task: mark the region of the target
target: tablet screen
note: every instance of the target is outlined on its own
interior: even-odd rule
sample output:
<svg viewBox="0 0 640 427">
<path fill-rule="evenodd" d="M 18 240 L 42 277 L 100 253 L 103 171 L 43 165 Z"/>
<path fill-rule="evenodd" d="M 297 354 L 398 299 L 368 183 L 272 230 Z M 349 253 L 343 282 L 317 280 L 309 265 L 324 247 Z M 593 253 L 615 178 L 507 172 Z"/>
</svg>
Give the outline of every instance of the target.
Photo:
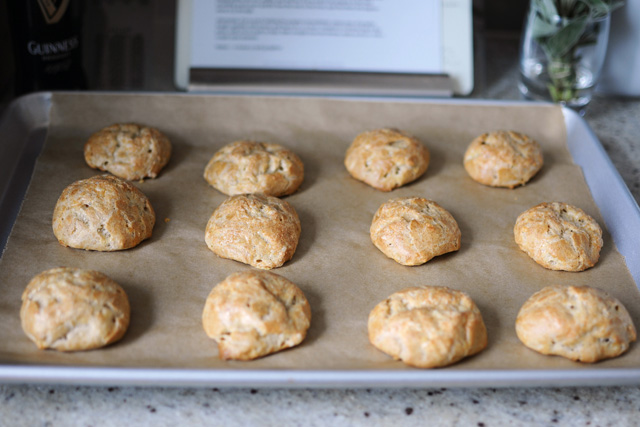
<svg viewBox="0 0 640 427">
<path fill-rule="evenodd" d="M 190 66 L 194 68 L 215 68 L 375 72 L 388 73 L 439 73 L 443 72 L 442 7 L 440 0 L 192 0 Z"/>
</svg>

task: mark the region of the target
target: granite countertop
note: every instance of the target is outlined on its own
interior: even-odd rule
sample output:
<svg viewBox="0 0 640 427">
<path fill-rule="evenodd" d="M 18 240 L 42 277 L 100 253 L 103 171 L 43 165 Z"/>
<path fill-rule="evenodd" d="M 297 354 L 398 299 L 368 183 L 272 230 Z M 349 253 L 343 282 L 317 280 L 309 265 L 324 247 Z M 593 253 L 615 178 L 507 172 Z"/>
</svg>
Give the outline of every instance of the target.
<svg viewBox="0 0 640 427">
<path fill-rule="evenodd" d="M 102 425 L 146 424 L 163 425 L 205 424 L 222 425 L 392 425 L 458 425 L 471 426 L 520 425 L 636 425 L 640 410 L 640 387 L 501 388 L 375 389 L 248 389 L 180 388 L 2 384 L 0 388 L 0 425 Z M 640 201 L 640 140 L 640 100 L 596 96 L 586 113 L 585 119 L 598 136 L 636 201 Z M 512 36 L 493 35 L 479 39 L 476 46 L 480 57 L 473 98 L 500 99 L 519 99 L 516 83 L 517 39 Z"/>
</svg>

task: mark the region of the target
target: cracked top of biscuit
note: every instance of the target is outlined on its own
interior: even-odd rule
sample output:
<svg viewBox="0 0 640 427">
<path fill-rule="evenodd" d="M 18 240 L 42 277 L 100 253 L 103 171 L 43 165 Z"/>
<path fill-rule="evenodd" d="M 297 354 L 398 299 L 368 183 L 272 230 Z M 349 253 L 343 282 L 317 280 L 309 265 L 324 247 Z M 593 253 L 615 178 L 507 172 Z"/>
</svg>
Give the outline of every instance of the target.
<svg viewBox="0 0 640 427">
<path fill-rule="evenodd" d="M 392 199 L 380 206 L 374 216 L 370 229 L 370 237 L 375 246 L 387 256 L 404 265 L 420 265 L 439 255 L 459 250 L 461 242 L 461 233 L 457 223 L 451 214 L 435 202 L 419 197 L 408 197 Z"/>
<path fill-rule="evenodd" d="M 540 265 L 553 270 L 576 271 L 582 271 L 595 265 L 599 259 L 601 249 L 603 245 L 602 230 L 595 220 L 579 208 L 563 202 L 545 202 L 533 207 L 519 215 L 514 226 L 514 234 L 515 240 L 519 247 Z"/>
<path fill-rule="evenodd" d="M 562 356 L 572 360 L 590 363 L 620 355 L 628 349 L 630 342 L 636 341 L 636 330 L 629 313 L 620 301 L 600 289 L 584 286 L 549 286 L 533 294 L 520 309 L 516 321 L 516 332 L 519 339 L 528 347 L 543 354 Z"/>
<path fill-rule="evenodd" d="M 279 267 L 292 258 L 296 250 L 301 232 L 301 225 L 297 213 L 291 204 L 278 198 L 259 194 L 248 194 L 229 197 L 214 211 L 207 224 L 205 234 L 205 240 L 208 246 L 214 253 L 223 258 L 231 259 L 263 269 L 270 269 Z"/>
<path fill-rule="evenodd" d="M 20 315 L 23 329 L 27 336 L 41 349 L 53 349 L 61 351 L 74 351 L 95 349 L 117 341 L 122 337 L 128 328 L 130 316 L 130 307 L 126 293 L 118 284 L 100 272 L 95 271 L 61 267 L 48 270 L 39 274 L 32 279 L 23 292 Z"/>
<path fill-rule="evenodd" d="M 218 343 L 219 356 L 223 359 L 249 360 L 295 346 L 302 342 L 310 325 L 311 313 L 309 304 L 303 292 L 294 283 L 283 277 L 273 273 L 262 271 L 246 271 L 232 274 L 212 289 L 206 301 L 202 316 L 203 326 L 207 335 Z"/>
<path fill-rule="evenodd" d="M 361 133 L 356 137 L 346 152 L 344 163 L 347 170 L 354 178 L 382 191 L 389 191 L 416 180 L 426 172 L 430 159 L 429 150 L 415 137 L 396 129 L 385 128 Z"/>
<path fill-rule="evenodd" d="M 463 292 L 444 287 L 413 287 L 393 294 L 376 306 L 369 315 L 368 324 L 369 340 L 377 348 L 395 358 L 415 367 L 428 368 L 447 366 L 484 349 L 487 344 L 487 333 L 480 311 L 470 297 Z"/>
<path fill-rule="evenodd" d="M 278 197 L 292 194 L 298 189 L 304 178 L 304 165 L 298 156 L 290 150 L 278 144 L 242 140 L 233 142 L 221 148 L 210 160 L 205 168 L 204 177 L 207 182 L 219 191 L 228 195 L 261 193 L 266 195 Z"/>
<path fill-rule="evenodd" d="M 64 189 L 55 206 L 52 221 L 53 231 L 61 245 L 81 249 L 103 251 L 114 251 L 132 248 L 151 236 L 155 220 L 155 213 L 148 199 L 137 187 L 126 181 L 111 175 L 105 175 L 77 181 L 71 184 Z"/>
<path fill-rule="evenodd" d="M 488 186 L 513 188 L 525 184 L 540 170 L 543 164 L 543 157 L 541 148 L 537 142 L 526 135 L 517 132 L 500 130 L 482 134 L 471 142 L 465 153 L 463 163 L 466 171 L 474 180 Z"/>
<path fill-rule="evenodd" d="M 131 123 L 125 124 L 115 124 L 98 131 L 89 138 L 84 147 L 84 155 L 86 163 L 93 168 L 109 172 L 123 179 L 130 180 L 138 180 L 146 178 L 156 178 L 160 172 L 168 162 L 171 156 L 172 148 L 170 141 L 163 133 L 154 128 Z"/>
</svg>

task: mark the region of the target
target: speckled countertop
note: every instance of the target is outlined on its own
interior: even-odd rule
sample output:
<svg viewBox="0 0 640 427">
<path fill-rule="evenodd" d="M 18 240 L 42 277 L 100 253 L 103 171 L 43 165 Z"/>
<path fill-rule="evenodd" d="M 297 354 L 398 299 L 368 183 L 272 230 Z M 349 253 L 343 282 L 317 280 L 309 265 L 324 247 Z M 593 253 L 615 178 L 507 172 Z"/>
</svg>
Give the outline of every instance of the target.
<svg viewBox="0 0 640 427">
<path fill-rule="evenodd" d="M 0 384 L 0 426 L 35 425 L 50 426 L 61 425 L 105 426 L 138 425 L 281 425 L 441 425 L 480 426 L 513 425 L 555 425 L 614 426 L 637 425 L 640 418 L 640 387 L 520 388 L 498 389 L 337 389 L 232 389 L 198 388 L 92 387 L 88 386 Z M 636 200 L 640 199 L 640 99 L 618 99 L 596 96 L 584 118 L 595 132 Z M 516 83 L 517 40 L 513 37 L 493 36 L 477 40 L 479 57 L 474 98 L 499 99 L 519 99 Z"/>
</svg>

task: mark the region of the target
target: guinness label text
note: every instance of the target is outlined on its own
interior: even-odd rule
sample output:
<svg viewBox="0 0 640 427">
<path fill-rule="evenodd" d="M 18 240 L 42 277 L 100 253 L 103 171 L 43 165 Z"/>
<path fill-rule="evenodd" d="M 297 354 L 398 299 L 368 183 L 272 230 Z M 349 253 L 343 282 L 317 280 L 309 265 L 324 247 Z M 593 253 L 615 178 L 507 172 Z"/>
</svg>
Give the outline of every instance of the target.
<svg viewBox="0 0 640 427">
<path fill-rule="evenodd" d="M 27 47 L 30 54 L 36 56 L 46 56 L 63 54 L 67 54 L 79 47 L 79 40 L 77 36 L 75 36 L 59 41 L 39 43 L 35 41 L 28 41 Z"/>
</svg>

